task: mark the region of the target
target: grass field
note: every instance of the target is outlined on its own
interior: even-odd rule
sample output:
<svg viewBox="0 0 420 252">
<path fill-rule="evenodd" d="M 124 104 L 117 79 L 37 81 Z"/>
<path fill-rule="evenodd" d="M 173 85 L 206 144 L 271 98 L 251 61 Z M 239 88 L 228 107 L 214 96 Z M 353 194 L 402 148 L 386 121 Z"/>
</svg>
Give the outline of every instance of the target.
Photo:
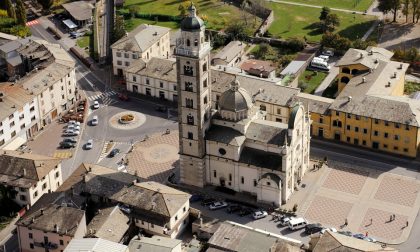
<svg viewBox="0 0 420 252">
<path fill-rule="evenodd" d="M 83 49 L 84 48 L 89 46 L 90 42 L 90 36 L 82 36 L 84 37 L 80 37 L 76 42 L 76 43 L 79 47 Z"/>
<path fill-rule="evenodd" d="M 248 24 L 256 29 L 261 23 L 261 19 L 257 18 L 256 19 L 248 13 L 242 11 L 233 5 L 227 4 L 219 0 L 196 0 L 194 2 L 199 14 L 207 23 L 207 28 L 219 30 L 224 29 L 229 23 L 236 22 L 239 20 L 245 20 L 244 15 L 246 16 Z M 182 1 L 166 0 L 126 0 L 123 8 L 127 8 L 132 5 L 137 5 L 139 9 L 139 13 L 148 14 L 162 14 L 176 16 L 180 14 L 178 8 L 181 2 Z M 135 23 L 147 22 L 145 20 L 133 20 L 132 30 L 134 27 Z M 172 24 L 167 24 L 168 27 L 176 27 Z"/>
<path fill-rule="evenodd" d="M 370 6 L 372 4 L 373 0 L 288 0 L 286 1 L 315 5 L 322 6 L 326 6 L 332 8 L 336 8 L 352 10 L 363 11 L 367 10 Z"/>
<path fill-rule="evenodd" d="M 269 30 L 270 33 L 281 38 L 299 37 L 301 38 L 306 37 L 308 41 L 316 42 L 320 41 L 322 34 L 321 32 L 315 24 L 319 21 L 320 9 L 316 8 L 310 8 L 302 6 L 296 6 L 271 2 L 270 5 L 274 12 L 275 21 L 272 24 Z M 341 12 L 332 12 L 335 13 L 340 17 L 341 24 L 336 30 L 341 35 L 352 39 L 361 38 L 374 22 L 375 17 L 371 16 L 354 14 Z"/>
<path fill-rule="evenodd" d="M 420 83 L 408 82 L 406 82 L 404 88 L 404 94 L 407 94 L 408 95 L 418 91 L 420 91 Z"/>
<path fill-rule="evenodd" d="M 141 24 L 149 24 L 161 26 L 170 28 L 171 29 L 175 29 L 179 28 L 179 23 L 173 21 L 161 22 L 156 22 L 151 20 L 138 18 L 131 18 L 133 19 L 125 20 L 125 27 L 128 32 L 132 30 Z"/>
<path fill-rule="evenodd" d="M 301 90 L 305 93 L 312 94 L 325 78 L 327 74 L 328 73 L 308 70 L 304 70 L 306 71 L 300 76 L 299 81 L 299 86 L 304 90 Z"/>
</svg>

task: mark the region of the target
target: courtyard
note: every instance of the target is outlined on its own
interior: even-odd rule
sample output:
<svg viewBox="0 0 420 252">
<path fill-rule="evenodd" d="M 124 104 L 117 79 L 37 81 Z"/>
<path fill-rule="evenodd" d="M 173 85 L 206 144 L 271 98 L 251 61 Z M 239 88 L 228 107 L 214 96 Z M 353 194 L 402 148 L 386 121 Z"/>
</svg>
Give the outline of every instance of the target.
<svg viewBox="0 0 420 252">
<path fill-rule="evenodd" d="M 407 240 L 419 209 L 420 203 L 419 191 L 420 187 L 420 181 L 413 178 L 367 168 L 345 163 L 330 162 L 328 166 L 324 165 L 320 170 L 308 172 L 302 183 L 302 187 L 284 207 L 289 208 L 295 204 L 299 205 L 297 214 L 304 217 L 311 223 L 318 222 L 327 227 L 333 227 L 339 230 L 347 230 L 352 232 L 365 234 L 387 244 L 398 244 Z M 396 217 L 391 219 L 392 214 Z"/>
</svg>

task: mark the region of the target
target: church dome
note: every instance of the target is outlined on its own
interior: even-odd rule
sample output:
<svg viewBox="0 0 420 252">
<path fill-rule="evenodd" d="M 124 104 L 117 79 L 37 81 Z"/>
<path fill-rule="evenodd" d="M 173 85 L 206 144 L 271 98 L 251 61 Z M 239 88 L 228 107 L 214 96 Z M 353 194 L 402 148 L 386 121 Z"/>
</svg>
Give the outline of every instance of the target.
<svg viewBox="0 0 420 252">
<path fill-rule="evenodd" d="M 185 17 L 181 22 L 181 30 L 185 31 L 189 31 L 200 30 L 203 25 L 204 27 L 204 23 L 203 20 L 196 15 L 196 9 L 194 5 L 192 4 L 191 4 L 188 10 L 189 12 L 189 16 Z"/>
<path fill-rule="evenodd" d="M 248 93 L 245 89 L 241 88 L 240 87 L 239 83 L 236 79 L 231 85 L 231 88 L 225 91 L 221 96 L 219 102 L 219 106 L 220 110 L 222 110 L 234 112 L 242 111 L 250 109 L 253 105 L 251 96 Z"/>
</svg>

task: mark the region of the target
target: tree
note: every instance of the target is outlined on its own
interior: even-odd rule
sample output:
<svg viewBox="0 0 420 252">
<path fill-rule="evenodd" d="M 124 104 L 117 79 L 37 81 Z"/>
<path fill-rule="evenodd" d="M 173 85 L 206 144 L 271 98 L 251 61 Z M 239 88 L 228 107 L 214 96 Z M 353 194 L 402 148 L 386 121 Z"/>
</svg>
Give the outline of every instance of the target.
<svg viewBox="0 0 420 252">
<path fill-rule="evenodd" d="M 266 43 L 260 43 L 258 49 L 254 54 L 256 57 L 257 58 L 262 59 L 266 59 L 266 58 L 274 55 L 275 53 L 274 49 L 268 44 Z"/>
<path fill-rule="evenodd" d="M 327 32 L 322 37 L 321 42 L 321 46 L 335 49 L 336 52 L 342 53 L 346 52 L 351 46 L 351 44 L 352 44 L 350 40 L 344 37 L 341 37 L 339 34 Z"/>
<path fill-rule="evenodd" d="M 324 26 L 326 31 L 330 31 L 330 32 L 334 31 L 336 27 L 340 25 L 340 20 L 337 14 L 331 13 L 330 15 L 329 13 L 324 21 Z"/>
<path fill-rule="evenodd" d="M 38 0 L 38 2 L 42 7 L 44 11 L 49 11 L 52 6 L 54 2 L 54 0 Z"/>
<path fill-rule="evenodd" d="M 321 11 L 319 19 L 320 21 L 324 21 L 330 13 L 331 11 L 329 7 L 323 7 Z"/>
<path fill-rule="evenodd" d="M 16 25 L 17 26 L 13 26 L 10 30 L 10 34 L 20 37 L 26 37 L 31 35 L 31 32 L 28 26 Z"/>
<path fill-rule="evenodd" d="M 417 23 L 420 17 L 420 0 L 410 0 L 411 5 L 411 9 L 412 13 L 413 23 Z"/>
<path fill-rule="evenodd" d="M 245 23 L 238 22 L 234 22 L 236 23 L 232 23 L 226 28 L 225 32 L 230 40 L 246 40 L 248 35 L 249 35 L 248 32 L 247 27 L 243 24 Z"/>
<path fill-rule="evenodd" d="M 11 19 L 16 19 L 16 14 L 15 9 L 11 1 L 12 0 L 6 0 L 6 6 L 8 17 L 13 18 Z"/>
<path fill-rule="evenodd" d="M 397 14 L 399 9 L 401 9 L 401 0 L 378 0 L 379 4 L 378 5 L 378 9 L 385 14 L 389 13 L 390 11 L 393 15 L 393 22 L 397 22 L 396 21 Z"/>
<path fill-rule="evenodd" d="M 112 41 L 111 45 L 113 43 L 114 43 L 124 36 L 126 32 L 124 28 L 124 17 L 121 15 L 116 15 L 115 20 L 115 22 L 111 37 Z"/>
<path fill-rule="evenodd" d="M 410 7 L 410 0 L 401 0 L 403 1 L 402 8 L 402 13 L 405 15 L 406 19 L 406 23 L 408 22 L 408 18 Z"/>
<path fill-rule="evenodd" d="M 23 26 L 26 25 L 27 19 L 26 14 L 26 10 L 24 5 L 22 1 L 23 0 L 17 0 L 16 3 L 16 19 L 18 24 Z"/>
</svg>

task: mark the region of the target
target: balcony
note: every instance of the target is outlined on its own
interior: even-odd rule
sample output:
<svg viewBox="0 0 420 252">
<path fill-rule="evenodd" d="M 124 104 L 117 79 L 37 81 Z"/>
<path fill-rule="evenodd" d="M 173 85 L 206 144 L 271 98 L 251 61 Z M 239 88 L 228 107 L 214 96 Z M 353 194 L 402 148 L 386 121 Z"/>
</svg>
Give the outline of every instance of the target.
<svg viewBox="0 0 420 252">
<path fill-rule="evenodd" d="M 177 46 L 175 49 L 175 55 L 185 56 L 190 57 L 199 57 L 199 55 L 204 53 L 210 50 L 211 48 L 210 43 L 208 42 L 206 42 L 202 44 L 202 46 L 201 50 L 193 50 L 185 48 L 184 49 L 182 45 Z"/>
<path fill-rule="evenodd" d="M 41 242 L 43 243 L 38 242 L 34 242 L 34 246 L 40 247 L 48 249 L 54 250 L 58 248 L 58 244 L 53 243 L 49 242 L 47 243 Z"/>
</svg>

